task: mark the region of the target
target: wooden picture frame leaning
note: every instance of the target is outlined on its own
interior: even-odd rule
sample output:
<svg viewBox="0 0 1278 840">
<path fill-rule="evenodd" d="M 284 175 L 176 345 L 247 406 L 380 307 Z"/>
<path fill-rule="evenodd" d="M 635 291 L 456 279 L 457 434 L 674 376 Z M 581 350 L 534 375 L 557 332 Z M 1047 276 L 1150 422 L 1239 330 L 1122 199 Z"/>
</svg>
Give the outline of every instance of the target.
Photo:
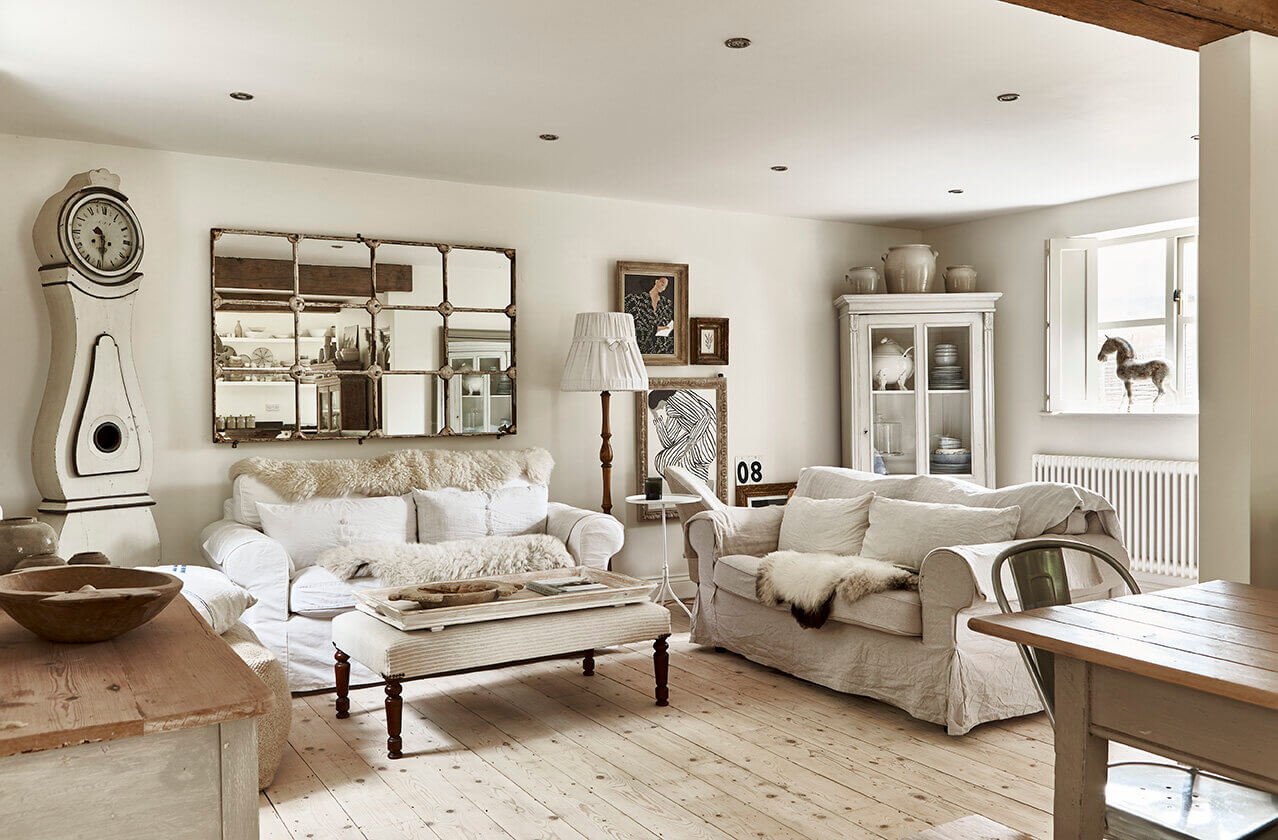
<svg viewBox="0 0 1278 840">
<path fill-rule="evenodd" d="M 739 507 L 756 507 L 786 504 L 797 487 L 797 482 L 779 482 L 737 485 L 735 489 L 735 505 Z"/>
<path fill-rule="evenodd" d="M 725 318 L 694 317 L 690 319 L 690 327 L 691 365 L 727 365 L 729 361 L 729 320 Z M 712 335 L 712 347 L 707 349 L 703 342 L 707 332 Z"/>
<path fill-rule="evenodd" d="M 728 476 L 727 419 L 727 382 L 723 376 L 715 377 L 654 377 L 649 379 L 650 391 L 636 393 L 636 492 L 643 493 L 644 478 L 661 470 L 654 464 L 664 451 L 673 462 L 681 461 L 694 472 L 703 468 L 715 493 L 726 505 Z M 642 507 L 636 512 L 641 520 L 652 521 L 661 519 L 661 510 Z M 655 428 L 649 433 L 658 408 L 666 426 L 664 437 L 668 442 L 663 445 L 661 431 Z M 656 408 L 650 409 L 650 399 L 661 399 Z M 668 393 L 657 395 L 657 391 L 684 395 L 676 398 Z M 655 447 L 650 459 L 649 442 Z M 711 451 L 713 460 L 704 462 Z M 668 510 L 667 517 L 678 514 Z"/>
<path fill-rule="evenodd" d="M 615 310 L 635 316 L 636 336 L 645 365 L 688 365 L 688 301 L 689 273 L 687 264 L 618 261 L 616 265 L 615 290 Z M 657 331 L 667 327 L 671 332 L 664 336 Z"/>
</svg>

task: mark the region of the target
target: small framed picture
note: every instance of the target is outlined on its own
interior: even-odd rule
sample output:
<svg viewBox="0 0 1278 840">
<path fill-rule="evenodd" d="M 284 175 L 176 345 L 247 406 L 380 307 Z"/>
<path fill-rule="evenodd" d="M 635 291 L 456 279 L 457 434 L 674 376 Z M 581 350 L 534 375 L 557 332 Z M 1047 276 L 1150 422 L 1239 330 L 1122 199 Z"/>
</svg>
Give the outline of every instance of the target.
<svg viewBox="0 0 1278 840">
<path fill-rule="evenodd" d="M 785 505 L 797 487 L 797 482 L 782 482 L 778 483 L 740 485 L 736 486 L 735 501 L 737 507 L 750 507 L 754 508 Z"/>
<path fill-rule="evenodd" d="M 726 365 L 729 361 L 729 322 L 727 318 L 692 318 L 689 323 L 692 342 L 692 354 L 691 365 Z"/>
<path fill-rule="evenodd" d="M 636 330 L 636 339 L 646 365 L 686 365 L 688 361 L 688 265 L 674 264 L 618 261 L 616 275 L 617 309 L 633 316 Z"/>
</svg>

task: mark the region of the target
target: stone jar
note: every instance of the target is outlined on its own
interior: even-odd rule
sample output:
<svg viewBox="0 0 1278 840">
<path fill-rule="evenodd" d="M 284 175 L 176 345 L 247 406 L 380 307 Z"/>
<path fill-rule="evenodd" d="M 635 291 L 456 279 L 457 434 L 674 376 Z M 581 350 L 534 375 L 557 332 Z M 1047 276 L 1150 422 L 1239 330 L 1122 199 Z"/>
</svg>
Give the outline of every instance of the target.
<svg viewBox="0 0 1278 840">
<path fill-rule="evenodd" d="M 47 524 L 39 521 L 33 516 L 20 516 L 0 520 L 0 574 L 8 573 L 21 563 L 25 568 L 32 565 L 31 560 L 48 560 L 44 565 L 60 565 L 63 561 L 56 557 L 58 541 L 55 531 Z"/>
<path fill-rule="evenodd" d="M 859 266 L 849 270 L 845 276 L 845 282 L 849 285 L 851 294 L 874 294 L 883 292 L 881 277 L 879 270 L 876 266 Z"/>
<path fill-rule="evenodd" d="M 969 293 L 975 290 L 977 272 L 975 268 L 969 265 L 958 265 L 956 266 L 949 266 L 945 269 L 944 276 L 946 291 L 950 293 Z"/>
<path fill-rule="evenodd" d="M 887 291 L 894 294 L 911 293 L 928 293 L 936 290 L 937 260 L 939 252 L 927 244 L 907 244 L 890 247 L 882 256 Z"/>
</svg>

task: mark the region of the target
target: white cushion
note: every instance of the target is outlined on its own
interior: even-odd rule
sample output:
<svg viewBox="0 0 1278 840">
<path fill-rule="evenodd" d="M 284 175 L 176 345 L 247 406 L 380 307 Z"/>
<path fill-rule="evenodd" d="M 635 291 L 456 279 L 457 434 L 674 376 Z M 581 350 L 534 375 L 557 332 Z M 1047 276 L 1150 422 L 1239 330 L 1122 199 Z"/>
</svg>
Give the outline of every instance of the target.
<svg viewBox="0 0 1278 840">
<path fill-rule="evenodd" d="M 216 634 L 221 635 L 237 623 L 244 612 L 257 603 L 257 599 L 246 589 L 236 584 L 220 571 L 205 566 L 167 565 L 152 567 L 154 570 L 171 574 L 181 579 L 183 583 L 181 593 L 192 605 L 200 616 L 206 620 Z"/>
<path fill-rule="evenodd" d="M 868 525 L 870 504 L 875 497 L 872 492 L 855 498 L 819 500 L 797 497 L 791 498 L 784 508 L 777 549 L 809 553 L 824 553 L 847 556 L 860 554 Z"/>
<path fill-rule="evenodd" d="M 312 566 L 321 552 L 331 547 L 374 542 L 412 542 L 416 535 L 416 518 L 412 502 L 408 497 L 388 496 L 371 498 L 353 497 L 322 499 L 290 504 L 257 503 L 263 531 L 284 546 L 297 570 Z"/>
<path fill-rule="evenodd" d="M 911 590 L 891 590 L 869 595 L 852 602 L 836 597 L 829 617 L 833 621 L 856 625 L 896 635 L 914 637 L 922 636 L 922 609 L 918 592 Z M 737 596 L 757 602 L 755 587 L 760 557 L 748 555 L 726 555 L 715 561 L 713 577 L 716 586 Z M 771 609 L 786 610 L 785 606 Z"/>
<path fill-rule="evenodd" d="M 482 538 L 488 536 L 513 536 L 544 533 L 548 507 L 548 490 L 547 486 L 515 481 L 491 492 L 462 490 L 455 488 L 429 490 L 413 489 L 413 496 L 417 511 L 418 541 L 426 544 Z"/>
<path fill-rule="evenodd" d="M 344 581 L 339 579 L 322 566 L 311 566 L 301 571 L 289 585 L 289 612 L 317 618 L 330 618 L 355 608 L 355 590 L 378 588 L 384 585 L 379 579 L 369 576 L 359 577 Z"/>
<path fill-rule="evenodd" d="M 1004 508 L 974 508 L 957 505 L 917 502 L 876 497 L 870 502 L 869 523 L 860 554 L 864 556 L 918 569 L 928 553 L 937 548 L 1008 541 L 1015 537 L 1021 514 L 1020 506 Z"/>
<path fill-rule="evenodd" d="M 288 504 L 288 500 L 257 478 L 249 475 L 240 475 L 235 478 L 232 485 L 232 497 L 230 501 L 231 518 L 238 522 L 261 530 L 262 520 L 257 508 L 257 502 L 272 504 Z"/>
</svg>

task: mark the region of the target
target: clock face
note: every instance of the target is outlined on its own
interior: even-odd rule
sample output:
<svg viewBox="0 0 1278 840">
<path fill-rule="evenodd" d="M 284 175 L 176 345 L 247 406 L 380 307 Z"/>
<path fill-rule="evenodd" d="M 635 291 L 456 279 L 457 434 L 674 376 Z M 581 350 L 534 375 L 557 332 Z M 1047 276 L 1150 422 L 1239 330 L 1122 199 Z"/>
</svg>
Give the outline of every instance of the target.
<svg viewBox="0 0 1278 840">
<path fill-rule="evenodd" d="M 80 261 L 100 274 L 113 275 L 124 273 L 140 258 L 141 236 L 136 219 L 126 204 L 111 196 L 96 195 L 82 200 L 73 208 L 67 223 L 67 239 Z"/>
</svg>

